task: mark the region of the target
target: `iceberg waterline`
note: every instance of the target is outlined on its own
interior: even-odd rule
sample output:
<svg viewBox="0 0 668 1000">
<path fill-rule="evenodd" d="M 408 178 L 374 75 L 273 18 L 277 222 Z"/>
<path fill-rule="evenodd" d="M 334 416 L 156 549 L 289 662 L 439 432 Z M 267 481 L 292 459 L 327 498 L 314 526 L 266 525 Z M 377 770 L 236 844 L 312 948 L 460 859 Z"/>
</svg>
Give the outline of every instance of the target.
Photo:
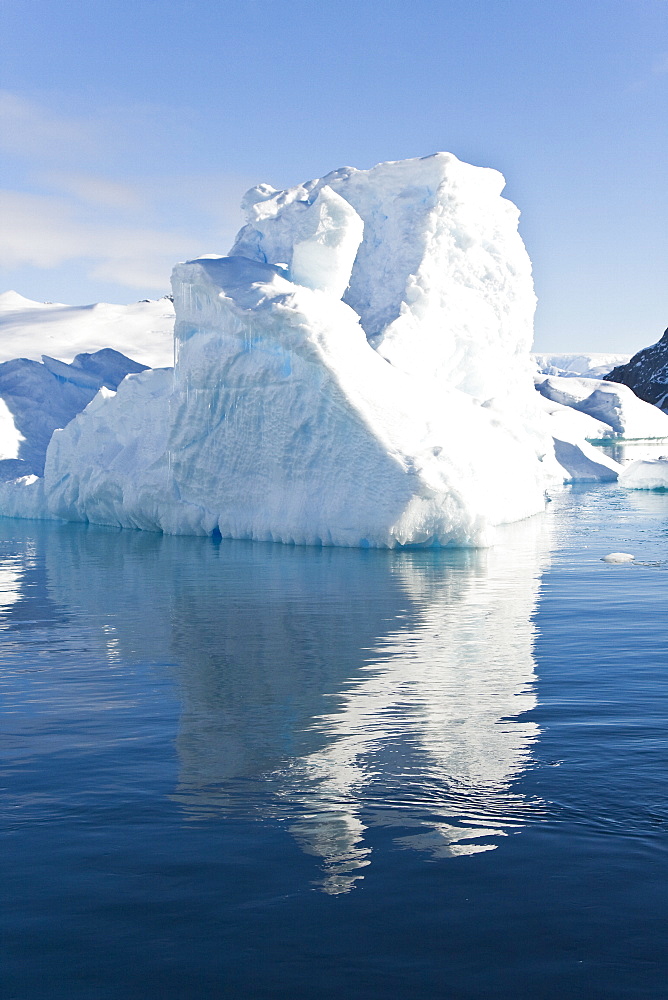
<svg viewBox="0 0 668 1000">
<path fill-rule="evenodd" d="M 318 180 L 281 192 L 262 184 L 245 196 L 248 219 L 228 257 L 205 257 L 174 268 L 175 369 L 149 370 L 126 378 L 115 392 L 105 389 L 49 443 L 43 478 L 6 484 L 0 488 L 0 512 L 16 516 L 53 517 L 184 534 L 207 534 L 307 544 L 367 546 L 490 544 L 495 525 L 522 519 L 543 509 L 545 487 L 573 476 L 569 461 L 583 478 L 616 478 L 616 462 L 587 454 L 572 440 L 557 459 L 546 411 L 534 389 L 530 355 L 535 300 L 529 259 L 517 230 L 518 210 L 501 196 L 503 176 L 442 153 L 427 158 L 382 164 L 367 171 L 345 168 Z"/>
</svg>

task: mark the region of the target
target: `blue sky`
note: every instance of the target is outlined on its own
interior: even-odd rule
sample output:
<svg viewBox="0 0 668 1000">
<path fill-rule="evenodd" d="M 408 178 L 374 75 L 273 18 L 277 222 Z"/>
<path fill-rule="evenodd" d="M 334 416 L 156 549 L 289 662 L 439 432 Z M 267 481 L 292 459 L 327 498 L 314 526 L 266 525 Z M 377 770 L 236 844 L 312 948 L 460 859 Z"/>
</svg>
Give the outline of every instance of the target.
<svg viewBox="0 0 668 1000">
<path fill-rule="evenodd" d="M 125 302 L 166 292 L 172 263 L 201 253 L 226 251 L 241 220 L 237 204 L 246 188 L 262 180 L 284 187 L 347 164 L 367 168 L 377 162 L 447 150 L 470 162 L 499 169 L 507 178 L 506 194 L 522 211 L 521 231 L 532 257 L 537 291 L 536 349 L 632 351 L 657 339 L 668 324 L 668 114 L 668 0 L 401 0 L 282 0 L 212 0 L 207 4 L 181 0 L 84 0 L 3 0 L 0 16 L 0 290 L 12 288 L 31 298 L 81 303 L 102 300 Z"/>
</svg>

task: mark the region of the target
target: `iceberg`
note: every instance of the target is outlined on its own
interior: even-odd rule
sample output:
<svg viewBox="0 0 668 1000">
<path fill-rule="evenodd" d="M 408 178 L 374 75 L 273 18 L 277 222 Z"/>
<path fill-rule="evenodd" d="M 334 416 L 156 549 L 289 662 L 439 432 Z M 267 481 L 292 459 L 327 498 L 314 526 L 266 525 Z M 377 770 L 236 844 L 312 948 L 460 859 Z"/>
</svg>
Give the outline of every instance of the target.
<svg viewBox="0 0 668 1000">
<path fill-rule="evenodd" d="M 537 384 L 538 391 L 549 400 L 573 408 L 607 426 L 608 430 L 597 435 L 600 439 L 622 437 L 627 439 L 668 438 L 668 415 L 655 406 L 637 397 L 628 386 L 604 380 L 589 378 L 550 376 Z"/>
<path fill-rule="evenodd" d="M 21 476 L 43 474 L 46 451 L 55 429 L 65 427 L 96 395 L 102 386 L 114 391 L 126 375 L 147 368 L 111 348 L 95 352 L 78 354 L 70 365 L 43 354 L 41 362 L 20 357 L 0 364 L 0 480 L 11 480 Z"/>
<path fill-rule="evenodd" d="M 668 490 L 668 456 L 662 456 L 657 459 L 640 459 L 632 462 L 625 467 L 619 478 L 619 485 L 627 489 L 640 490 L 657 490 L 664 491 Z"/>
<path fill-rule="evenodd" d="M 539 403 L 548 420 L 556 459 L 565 474 L 565 481 L 576 482 L 616 481 L 622 468 L 620 464 L 591 443 L 592 440 L 604 440 L 610 436 L 612 432 L 610 425 L 598 420 L 572 407 L 552 400 L 545 396 L 537 394 Z"/>
<path fill-rule="evenodd" d="M 0 512 L 20 516 L 56 517 L 181 534 L 202 534 L 303 544 L 386 547 L 490 544 L 496 525 L 521 520 L 543 509 L 546 485 L 574 478 L 615 478 L 619 467 L 602 456 L 589 456 L 575 440 L 563 461 L 555 452 L 549 420 L 534 389 L 530 351 L 535 300 L 529 258 L 518 232 L 518 210 L 500 195 L 505 182 L 498 172 L 465 164 L 450 154 L 382 164 L 368 170 L 346 168 L 282 192 L 262 184 L 245 195 L 246 222 L 228 257 L 207 256 L 177 266 L 173 273 L 175 367 L 128 375 L 115 392 L 105 389 L 49 443 L 43 477 L 0 487 Z"/>
</svg>

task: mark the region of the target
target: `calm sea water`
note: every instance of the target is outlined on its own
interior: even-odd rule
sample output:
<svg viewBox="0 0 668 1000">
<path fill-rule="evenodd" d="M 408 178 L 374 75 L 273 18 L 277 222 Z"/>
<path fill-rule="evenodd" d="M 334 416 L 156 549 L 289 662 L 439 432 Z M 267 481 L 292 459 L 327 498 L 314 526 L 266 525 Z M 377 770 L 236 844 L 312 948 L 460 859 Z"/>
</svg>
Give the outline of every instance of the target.
<svg viewBox="0 0 668 1000">
<path fill-rule="evenodd" d="M 627 493 L 614 486 L 563 489 L 545 514 L 509 529 L 491 552 L 385 552 L 297 548 L 0 519 L 0 731 L 2 738 L 2 995 L 5 1000 L 202 1000 L 206 998 L 318 1000 L 668 998 L 668 494 Z M 600 558 L 615 549 L 635 553 L 636 565 L 607 565 Z"/>
</svg>

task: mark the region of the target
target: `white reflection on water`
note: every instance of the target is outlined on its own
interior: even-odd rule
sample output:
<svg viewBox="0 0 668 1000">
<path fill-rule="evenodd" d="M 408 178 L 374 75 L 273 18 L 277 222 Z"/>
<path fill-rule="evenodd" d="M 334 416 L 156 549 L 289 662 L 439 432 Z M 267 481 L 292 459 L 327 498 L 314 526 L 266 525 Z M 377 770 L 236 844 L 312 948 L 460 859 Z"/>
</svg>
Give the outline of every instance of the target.
<svg viewBox="0 0 668 1000">
<path fill-rule="evenodd" d="M 399 846 L 428 851 L 435 857 L 451 857 L 495 849 L 494 840 L 541 812 L 541 804 L 513 792 L 512 784 L 530 762 L 538 726 L 519 717 L 535 707 L 532 617 L 546 548 L 546 520 L 538 517 L 506 531 L 503 543 L 491 551 L 472 554 L 466 571 L 405 554 L 395 567 L 410 603 L 420 611 L 414 625 L 388 632 L 371 651 L 363 672 L 337 699 L 337 706 L 314 721 L 313 727 L 322 737 L 323 747 L 294 761 L 283 774 L 281 794 L 299 814 L 291 830 L 305 851 L 322 858 L 324 865 L 323 889 L 331 894 L 348 891 L 372 858 L 364 837 L 368 824 L 417 829 L 415 833 L 395 838 Z"/>
<path fill-rule="evenodd" d="M 604 442 L 597 442 L 597 447 L 609 457 L 623 465 L 640 459 L 645 460 L 658 458 L 668 454 L 668 438 L 660 439 L 614 439 Z"/>
<path fill-rule="evenodd" d="M 7 609 L 16 602 L 20 593 L 20 587 L 23 579 L 24 571 L 23 562 L 15 558 L 0 562 L 0 611 Z"/>
</svg>

